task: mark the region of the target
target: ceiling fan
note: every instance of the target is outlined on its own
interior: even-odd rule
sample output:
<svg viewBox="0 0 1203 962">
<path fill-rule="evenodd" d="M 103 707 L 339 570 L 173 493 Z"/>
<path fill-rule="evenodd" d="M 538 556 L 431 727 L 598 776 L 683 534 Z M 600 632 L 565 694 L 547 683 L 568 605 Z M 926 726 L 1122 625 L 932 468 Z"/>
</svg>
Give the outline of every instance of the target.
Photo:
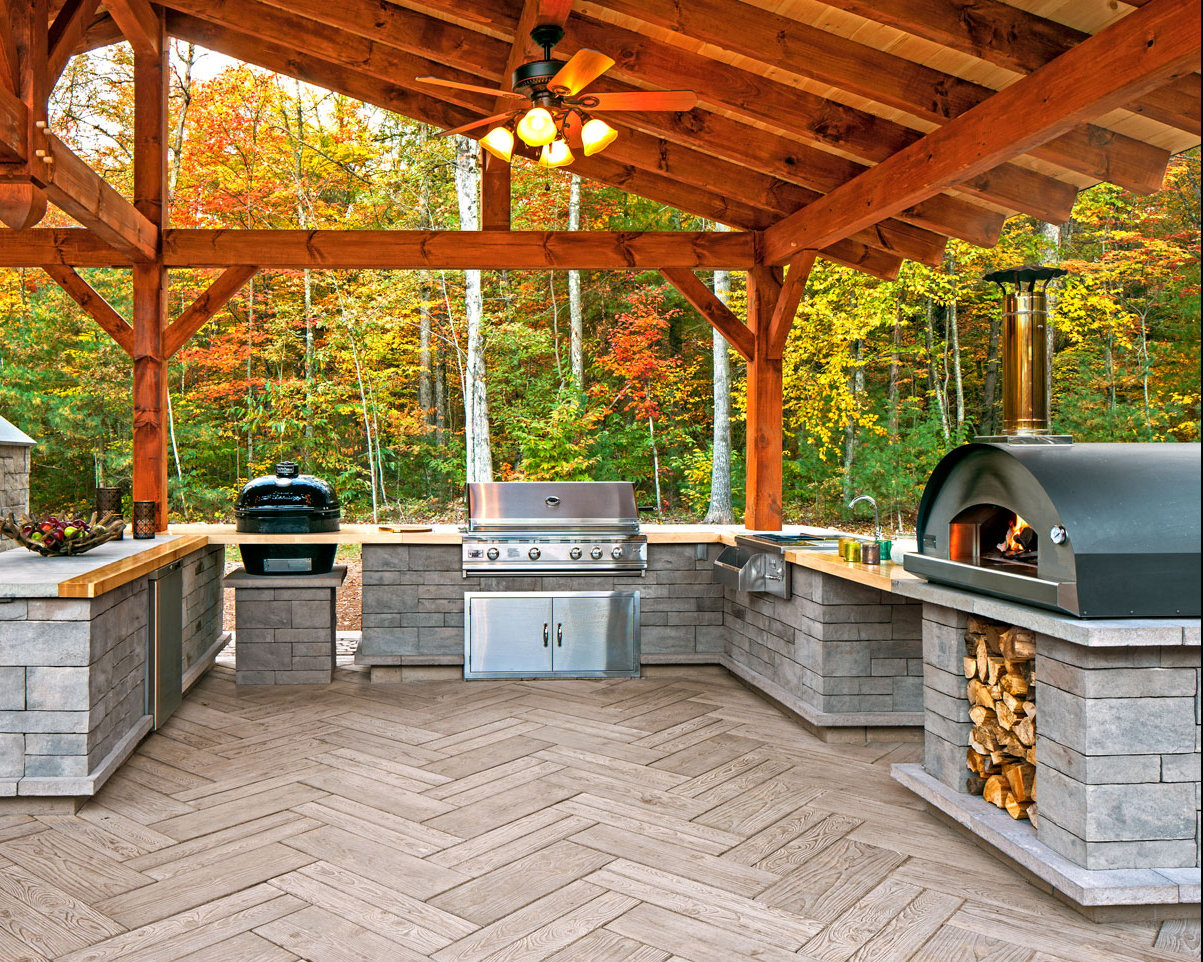
<svg viewBox="0 0 1203 962">
<path fill-rule="evenodd" d="M 685 111 L 697 104 L 696 92 L 687 90 L 582 94 L 582 90 L 613 66 L 615 60 L 595 50 L 581 49 L 566 62 L 551 59 L 551 50 L 565 35 L 560 25 L 546 24 L 533 27 L 530 38 L 543 49 L 543 59 L 524 63 L 513 72 L 512 91 L 493 89 L 427 76 L 415 78 L 426 83 L 530 102 L 439 134 L 443 137 L 465 132 L 486 125 L 495 125 L 479 142 L 486 150 L 508 163 L 514 154 L 514 134 L 530 147 L 542 147 L 539 163 L 558 168 L 573 162 L 572 146 L 582 148 L 586 157 L 599 152 L 615 140 L 618 132 L 599 118 L 591 116 L 591 111 Z"/>
</svg>

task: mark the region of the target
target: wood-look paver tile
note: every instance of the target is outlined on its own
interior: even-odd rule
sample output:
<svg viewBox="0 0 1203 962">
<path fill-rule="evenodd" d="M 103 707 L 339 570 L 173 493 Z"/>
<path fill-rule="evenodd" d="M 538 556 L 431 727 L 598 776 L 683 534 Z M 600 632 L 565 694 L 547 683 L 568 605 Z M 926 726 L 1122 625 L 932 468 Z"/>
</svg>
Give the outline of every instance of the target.
<svg viewBox="0 0 1203 962">
<path fill-rule="evenodd" d="M 236 840 L 245 838 L 281 825 L 296 821 L 298 815 L 289 809 L 231 826 L 208 835 L 182 842 L 128 860 L 123 864 L 137 871 L 148 873 L 155 868 L 200 853 L 206 852 Z"/>
<path fill-rule="evenodd" d="M 202 905 L 229 892 L 249 887 L 313 861 L 312 857 L 277 843 L 271 843 L 221 860 L 98 902 L 96 908 L 128 928 L 135 928 Z"/>
<path fill-rule="evenodd" d="M 863 824 L 860 820 L 836 814 L 829 814 L 815 822 L 798 836 L 755 864 L 760 868 L 779 875 L 791 875 L 817 854 L 845 837 L 853 830 Z"/>
<path fill-rule="evenodd" d="M 431 829 L 421 824 L 338 795 L 328 795 L 319 802 L 304 803 L 291 810 L 326 824 L 332 825 L 371 840 L 380 840 L 392 847 L 419 857 L 424 857 L 460 842 L 458 837 Z"/>
<path fill-rule="evenodd" d="M 54 958 L 71 950 L 89 944 L 90 940 L 80 933 L 74 932 L 61 922 L 36 911 L 4 891 L 0 891 L 0 935 L 7 935 L 13 941 L 49 958 Z"/>
<path fill-rule="evenodd" d="M 129 838 L 115 834 L 104 828 L 76 816 L 42 815 L 37 819 L 48 827 L 118 862 L 143 854 L 147 851 Z"/>
<path fill-rule="evenodd" d="M 102 828 L 114 835 L 124 838 L 142 850 L 139 854 L 153 852 L 165 847 L 175 844 L 175 840 L 143 824 L 94 801 L 86 804 L 75 814 L 77 818 Z"/>
<path fill-rule="evenodd" d="M 546 962 L 637 962 L 666 962 L 669 957 L 669 952 L 634 941 L 607 929 L 597 929 L 548 958 Z"/>
<path fill-rule="evenodd" d="M 824 848 L 804 862 L 790 875 L 764 891 L 760 896 L 760 900 L 803 916 L 827 923 L 832 922 L 852 904 L 883 881 L 886 876 L 903 861 L 903 857 L 896 852 L 841 838 Z"/>
<path fill-rule="evenodd" d="M 518 760 L 524 764 L 517 768 L 490 780 L 484 779 L 477 783 L 467 784 L 470 780 L 498 770 L 491 769 L 460 780 L 464 785 L 463 790 L 449 794 L 440 794 L 441 798 L 450 805 L 458 807 L 486 800 L 500 793 L 536 780 L 560 770 L 565 766 L 552 762 L 526 758 Z M 441 786 L 445 789 L 451 786 Z"/>
<path fill-rule="evenodd" d="M 198 841 L 210 843 L 186 855 L 182 852 L 175 858 L 141 870 L 159 881 L 185 873 L 195 873 L 202 868 L 220 863 L 244 852 L 260 849 L 273 843 L 282 841 L 320 826 L 321 822 L 312 818 L 302 817 L 291 810 L 275 814 L 285 817 L 253 833 L 218 842 L 213 835 L 201 837 Z"/>
<path fill-rule="evenodd" d="M 310 905 L 291 914 L 255 928 L 254 933 L 312 962 L 417 962 L 421 962 L 425 956 L 353 922 L 317 906 Z"/>
<path fill-rule="evenodd" d="M 994 938 L 945 925 L 938 931 L 911 956 L 910 962 L 1034 962 L 1035 950 L 998 938 Z"/>
<path fill-rule="evenodd" d="M 634 763 L 597 753 L 564 746 L 557 746 L 537 753 L 535 757 L 552 761 L 580 770 L 626 780 L 642 787 L 652 787 L 669 791 L 687 780 L 685 776 L 660 771 L 643 764 Z"/>
<path fill-rule="evenodd" d="M 120 771 L 109 779 L 95 797 L 95 801 L 131 819 L 147 825 L 175 816 L 193 812 L 195 808 L 190 804 L 131 780 Z"/>
<path fill-rule="evenodd" d="M 503 763 L 528 756 L 542 749 L 550 747 L 550 743 L 529 735 L 507 737 L 487 745 L 461 752 L 445 759 L 424 766 L 426 771 L 458 779 L 491 769 Z"/>
<path fill-rule="evenodd" d="M 1170 919 L 1160 924 L 1154 947 L 1168 953 L 1196 959 L 1200 956 L 1201 940 L 1201 928 L 1199 919 Z"/>
<path fill-rule="evenodd" d="M 39 878 L 69 894 L 90 904 L 96 904 L 97 899 L 115 895 L 153 883 L 152 879 L 52 829 L 8 841 L 3 848 L 3 855 Z"/>
<path fill-rule="evenodd" d="M 821 929 L 822 925 L 695 879 L 687 878 L 649 866 L 620 859 L 584 878 L 589 882 L 688 917 L 697 919 L 794 952 Z"/>
<path fill-rule="evenodd" d="M 685 775 L 692 778 L 703 777 L 722 764 L 763 748 L 762 743 L 751 739 L 740 738 L 723 732 L 703 742 L 665 756 L 650 764 L 659 769 Z M 767 756 L 762 755 L 757 761 L 763 761 Z"/>
<path fill-rule="evenodd" d="M 211 779 L 152 758 L 135 753 L 122 767 L 122 773 L 130 779 L 162 793 L 170 795 L 209 783 Z"/>
<path fill-rule="evenodd" d="M 906 906 L 923 891 L 918 886 L 900 882 L 891 876 L 852 905 L 803 945 L 803 954 L 820 962 L 845 962 L 880 931 Z"/>
<path fill-rule="evenodd" d="M 569 766 L 546 777 L 543 781 L 564 787 L 572 794 L 587 792 L 600 797 L 624 802 L 644 808 L 653 814 L 663 813 L 675 818 L 692 819 L 714 806 L 710 803 L 689 799 L 677 794 L 648 787 L 642 787 L 630 781 Z"/>
<path fill-rule="evenodd" d="M 799 962 L 799 957 L 794 953 L 729 930 L 652 905 L 643 903 L 608 924 L 607 928 L 627 937 L 697 962 L 730 962 L 734 960 L 755 959 L 759 962 Z"/>
<path fill-rule="evenodd" d="M 585 904 L 557 916 L 539 928 L 521 937 L 488 957 L 485 962 L 540 962 L 614 919 L 637 904 L 637 900 L 612 892 L 604 892 Z"/>
<path fill-rule="evenodd" d="M 489 871 L 571 835 L 593 824 L 589 820 L 565 814 L 555 807 L 537 811 L 483 834 L 445 849 L 430 857 L 429 861 L 449 867 L 459 867 L 461 871 L 473 876 Z"/>
<path fill-rule="evenodd" d="M 747 837 L 740 843 L 724 853 L 724 858 L 750 865 L 756 865 L 788 844 L 829 816 L 827 812 L 803 806 L 794 809 L 767 827 Z"/>
<path fill-rule="evenodd" d="M 182 955 L 220 942 L 303 907 L 304 903 L 267 885 L 255 885 L 160 920 L 114 936 L 61 957 L 55 962 L 167 962 Z"/>
<path fill-rule="evenodd" d="M 50 884 L 21 866 L 6 862 L 0 866 L 0 889 L 11 901 L 27 907 L 30 912 L 49 919 L 81 939 L 83 946 L 94 943 L 125 930 L 118 923 L 104 915 L 85 902 Z M 19 906 L 14 905 L 13 912 L 20 912 Z"/>
<path fill-rule="evenodd" d="M 559 803 L 556 808 L 583 818 L 633 832 L 671 844 L 677 844 L 712 855 L 720 855 L 738 843 L 742 837 L 694 822 L 665 815 L 652 815 L 645 809 L 585 793 Z"/>
<path fill-rule="evenodd" d="M 251 932 L 246 932 L 219 943 L 179 957 L 173 962 L 297 962 L 299 957 Z"/>
<path fill-rule="evenodd" d="M 430 904 L 482 926 L 487 925 L 520 908 L 589 874 L 612 860 L 610 855 L 566 841 L 558 841 L 538 851 L 509 863 L 428 900 Z"/>
<path fill-rule="evenodd" d="M 472 838 L 576 794 L 575 790 L 564 788 L 551 781 L 562 773 L 556 772 L 541 779 L 501 792 L 490 798 L 482 800 L 428 820 L 426 824 L 433 828 L 466 838 Z"/>
<path fill-rule="evenodd" d="M 362 873 L 375 878 L 386 879 L 396 887 L 416 897 L 425 899 L 467 881 L 467 877 L 459 872 L 413 856 L 380 842 L 374 842 L 333 826 L 325 826 L 289 839 L 284 844 L 306 854 L 354 872 Z"/>
<path fill-rule="evenodd" d="M 761 870 L 688 849 L 678 847 L 644 836 L 600 824 L 586 829 L 571 837 L 574 841 L 614 856 L 654 867 L 709 884 L 740 895 L 754 896 L 780 880 L 777 876 Z"/>
<path fill-rule="evenodd" d="M 289 784 L 209 807 L 199 811 L 173 817 L 153 824 L 154 829 L 178 841 L 185 841 L 263 816 L 286 810 L 298 804 L 324 797 L 327 793 L 323 790 L 300 783 Z"/>
<path fill-rule="evenodd" d="M 942 925 L 961 903 L 961 899 L 938 892 L 924 891 L 902 909 L 875 935 L 870 938 L 851 958 L 851 962 L 907 962 L 914 954 Z"/>
<path fill-rule="evenodd" d="M 380 810 L 419 821 L 456 810 L 457 806 L 418 793 L 370 779 L 365 776 L 323 767 L 304 775 L 299 779 L 301 783 L 331 794 L 355 799 Z"/>
</svg>

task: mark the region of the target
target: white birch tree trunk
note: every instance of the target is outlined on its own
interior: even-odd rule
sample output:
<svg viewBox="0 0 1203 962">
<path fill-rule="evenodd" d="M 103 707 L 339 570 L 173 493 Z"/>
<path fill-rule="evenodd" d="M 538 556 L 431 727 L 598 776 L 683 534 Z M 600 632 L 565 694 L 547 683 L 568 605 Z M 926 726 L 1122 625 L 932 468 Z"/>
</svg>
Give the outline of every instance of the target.
<svg viewBox="0 0 1203 962">
<path fill-rule="evenodd" d="M 712 328 L 713 381 L 714 411 L 710 501 L 703 523 L 714 524 L 731 524 L 734 519 L 731 486 L 730 380 L 729 352 L 727 343 L 717 329 Z M 713 277 L 714 294 L 726 305 L 730 292 L 730 272 L 715 270 Z M 716 224 L 716 230 L 726 230 L 725 226 Z"/>
<path fill-rule="evenodd" d="M 482 323 L 483 308 L 481 271 L 465 270 L 465 307 L 467 335 L 464 402 L 465 408 L 466 479 L 469 483 L 491 481 L 493 474 L 488 417 L 486 377 Z M 456 136 L 455 180 L 461 230 L 475 231 L 479 229 L 479 201 L 480 175 L 478 155 L 475 143 L 469 138 Z"/>
<path fill-rule="evenodd" d="M 570 311 L 570 363 L 572 378 L 578 391 L 584 389 L 583 326 L 583 312 L 580 270 L 569 270 L 568 275 L 569 307 Z M 568 230 L 575 231 L 580 230 L 580 179 L 578 175 L 570 174 L 570 192 L 568 214 Z"/>
</svg>

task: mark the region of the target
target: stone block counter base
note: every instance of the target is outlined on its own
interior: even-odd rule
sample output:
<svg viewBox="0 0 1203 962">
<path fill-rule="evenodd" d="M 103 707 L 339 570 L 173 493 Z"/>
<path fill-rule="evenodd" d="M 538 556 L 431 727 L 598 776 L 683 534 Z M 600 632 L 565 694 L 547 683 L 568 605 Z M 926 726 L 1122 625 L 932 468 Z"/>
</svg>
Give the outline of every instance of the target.
<svg viewBox="0 0 1203 962">
<path fill-rule="evenodd" d="M 923 602 L 925 765 L 896 767 L 895 778 L 1082 907 L 1133 905 L 1197 905 L 1200 898 L 1200 655 L 1198 619 L 1081 620 L 918 581 L 900 589 Z M 971 726 L 962 661 L 966 626 L 970 614 L 1030 629 L 1035 634 L 1036 772 L 1037 826 L 1011 818 L 966 791 L 966 752 Z"/>
<path fill-rule="evenodd" d="M 346 566 L 336 566 L 331 572 L 317 575 L 249 575 L 242 567 L 224 578 L 226 585 L 235 588 L 235 649 L 236 683 L 240 685 L 289 685 L 330 684 L 335 666 L 336 614 L 336 593 L 346 576 Z"/>
</svg>

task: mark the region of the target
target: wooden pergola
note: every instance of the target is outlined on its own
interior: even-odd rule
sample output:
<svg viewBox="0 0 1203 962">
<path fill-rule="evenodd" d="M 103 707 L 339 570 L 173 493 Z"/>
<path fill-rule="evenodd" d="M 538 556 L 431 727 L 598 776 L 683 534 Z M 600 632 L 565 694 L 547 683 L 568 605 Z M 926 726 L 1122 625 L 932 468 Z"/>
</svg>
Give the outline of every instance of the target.
<svg viewBox="0 0 1203 962">
<path fill-rule="evenodd" d="M 949 237 L 992 247 L 1008 214 L 1023 213 L 1054 224 L 1067 220 L 1078 189 L 1105 180 L 1142 193 L 1159 188 L 1170 154 L 1200 143 L 1200 0 L 1129 0 L 1125 3 L 971 0 L 785 0 L 763 5 L 730 0 L 164 0 L 0 0 L 0 222 L 0 266 L 44 268 L 131 357 L 133 369 L 133 497 L 158 502 L 158 528 L 167 525 L 166 370 L 168 361 L 259 268 L 492 269 L 659 269 L 748 362 L 746 525 L 763 530 L 780 528 L 782 493 L 782 351 L 809 272 L 817 255 L 889 279 L 905 258 L 938 265 Z M 531 27 L 550 22 L 566 30 L 555 56 L 595 47 L 618 62 L 594 92 L 692 87 L 700 105 L 687 113 L 620 114 L 619 139 L 603 153 L 574 162 L 578 174 L 734 227 L 732 233 L 511 232 L 509 167 L 485 153 L 481 232 L 184 230 L 169 228 L 167 182 L 168 37 L 175 37 L 445 129 L 496 113 L 496 100 L 474 92 L 432 87 L 414 79 L 426 75 L 507 89 L 513 68 L 540 55 L 528 40 Z M 55 136 L 47 124 L 47 96 L 71 55 L 125 39 L 135 52 L 134 197 L 127 201 Z M 122 318 L 75 270 L 97 266 L 131 268 L 133 319 Z M 221 275 L 179 317 L 168 318 L 166 292 L 170 268 L 223 268 Z M 738 318 L 695 276 L 694 269 L 747 270 L 747 317 Z M 48 201 L 83 227 L 38 229 Z"/>
</svg>

